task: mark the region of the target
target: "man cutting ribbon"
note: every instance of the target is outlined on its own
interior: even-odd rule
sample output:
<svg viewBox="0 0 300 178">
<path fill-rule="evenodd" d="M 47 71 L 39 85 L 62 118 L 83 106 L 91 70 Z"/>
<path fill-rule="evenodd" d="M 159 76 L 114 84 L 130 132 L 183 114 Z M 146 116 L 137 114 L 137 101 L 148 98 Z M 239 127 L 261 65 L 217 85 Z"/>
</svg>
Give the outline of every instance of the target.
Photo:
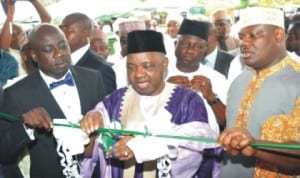
<svg viewBox="0 0 300 178">
<path fill-rule="evenodd" d="M 122 125 L 125 130 L 130 130 L 151 133 L 154 135 L 160 134 L 179 135 L 195 137 L 217 138 L 217 134 L 212 130 L 208 124 L 207 113 L 203 101 L 199 95 L 190 89 L 165 82 L 164 77 L 168 64 L 168 60 L 165 56 L 165 48 L 163 43 L 162 34 L 154 31 L 134 31 L 128 34 L 128 41 L 127 74 L 131 85 L 117 90 L 105 98 L 102 102 L 98 103 L 94 110 L 89 112 L 80 123 L 83 130 L 88 133 L 92 133 L 100 127 L 111 128 L 120 127 Z M 122 135 L 111 147 L 106 153 L 99 152 L 100 157 L 101 177 L 109 178 L 112 177 L 129 177 L 146 178 L 163 177 L 192 177 L 196 175 L 202 160 L 202 153 L 204 148 L 215 147 L 217 145 L 197 142 L 187 140 L 165 139 L 152 136 L 134 135 Z M 103 147 L 96 144 L 94 150 L 98 150 Z M 203 175 L 209 175 L 204 171 Z"/>
<path fill-rule="evenodd" d="M 0 160 L 4 167 L 4 172 L 6 177 L 12 177 L 16 178 L 23 177 L 17 165 L 18 158 L 26 147 L 29 149 L 31 163 L 30 168 L 30 178 L 56 178 L 75 177 L 82 176 L 76 164 L 71 171 L 70 166 L 61 160 L 68 159 L 71 164 L 77 161 L 73 159 L 83 152 L 84 146 L 87 137 L 79 137 L 78 131 L 64 128 L 53 129 L 53 119 L 57 118 L 65 123 L 78 123 L 80 118 L 96 105 L 96 103 L 103 99 L 106 93 L 103 87 L 102 77 L 100 73 L 79 67 L 71 66 L 71 60 L 70 49 L 67 41 L 62 31 L 53 25 L 47 24 L 42 24 L 33 28 L 29 35 L 29 44 L 31 48 L 31 57 L 38 65 L 38 69 L 30 75 L 4 90 L 4 103 L 3 111 L 14 116 L 19 116 L 19 122 L 8 122 L 4 120 L 0 120 L 0 126 L 2 133 L 0 141 Z M 80 148 L 76 143 L 80 141 L 83 143 Z M 66 155 L 66 153 L 71 153 L 71 155 Z M 60 156 L 65 154 L 65 158 Z M 73 149 L 74 144 L 76 145 Z"/>
</svg>

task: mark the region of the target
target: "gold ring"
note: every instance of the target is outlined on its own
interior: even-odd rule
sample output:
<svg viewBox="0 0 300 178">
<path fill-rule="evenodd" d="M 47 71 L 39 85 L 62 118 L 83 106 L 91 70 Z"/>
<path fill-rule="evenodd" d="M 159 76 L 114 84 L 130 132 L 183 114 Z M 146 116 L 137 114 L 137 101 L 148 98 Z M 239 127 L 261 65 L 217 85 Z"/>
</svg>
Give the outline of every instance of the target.
<svg viewBox="0 0 300 178">
<path fill-rule="evenodd" d="M 125 156 L 123 157 L 127 157 L 129 155 L 127 151 L 124 151 L 123 155 Z"/>
</svg>

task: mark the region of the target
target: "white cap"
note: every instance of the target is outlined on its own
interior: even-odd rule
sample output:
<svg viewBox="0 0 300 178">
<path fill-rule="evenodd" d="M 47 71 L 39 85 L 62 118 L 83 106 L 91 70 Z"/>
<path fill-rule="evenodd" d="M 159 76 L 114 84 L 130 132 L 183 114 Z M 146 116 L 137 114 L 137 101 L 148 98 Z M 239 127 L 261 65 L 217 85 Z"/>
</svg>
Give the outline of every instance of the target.
<svg viewBox="0 0 300 178">
<path fill-rule="evenodd" d="M 284 29 L 284 15 L 282 11 L 278 9 L 273 8 L 259 7 L 250 7 L 252 8 L 247 8 L 240 11 L 240 16 L 239 25 L 240 29 L 250 26 L 255 25 L 264 24 L 268 25 L 272 25 L 280 27 Z"/>
<path fill-rule="evenodd" d="M 119 24 L 123 22 L 124 21 L 126 21 L 126 18 L 125 18 L 119 17 L 121 18 L 118 18 L 114 21 L 112 25 L 113 27 L 113 31 L 115 32 L 119 31 Z"/>
<path fill-rule="evenodd" d="M 130 18 L 120 23 L 119 24 L 119 33 L 128 33 L 135 30 L 146 30 L 146 26 L 145 21 L 133 18 Z"/>
<path fill-rule="evenodd" d="M 196 14 L 194 15 L 189 15 L 188 14 L 187 19 L 199 21 L 209 21 L 209 17 L 205 15 L 201 14 Z"/>
<path fill-rule="evenodd" d="M 213 23 L 218 20 L 231 20 L 230 16 L 227 14 L 226 10 L 222 9 L 217 9 L 219 10 L 214 11 L 214 13 L 212 13 L 211 20 Z"/>
<path fill-rule="evenodd" d="M 179 14 L 168 14 L 166 18 L 166 23 L 168 23 L 170 21 L 177 21 L 180 25 L 183 19 L 183 17 Z"/>
</svg>

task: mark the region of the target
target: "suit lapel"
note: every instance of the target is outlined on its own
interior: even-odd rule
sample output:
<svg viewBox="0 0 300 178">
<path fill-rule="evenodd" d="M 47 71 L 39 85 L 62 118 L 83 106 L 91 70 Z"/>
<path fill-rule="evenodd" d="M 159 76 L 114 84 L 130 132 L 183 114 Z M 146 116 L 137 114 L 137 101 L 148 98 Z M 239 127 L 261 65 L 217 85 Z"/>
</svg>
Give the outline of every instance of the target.
<svg viewBox="0 0 300 178">
<path fill-rule="evenodd" d="M 75 69 L 77 68 L 71 67 L 71 71 L 75 81 L 77 88 L 79 96 L 81 107 L 81 113 L 83 114 L 90 109 L 87 103 L 89 103 L 88 98 L 88 88 L 89 86 L 85 78 L 81 77 L 84 75 L 79 75 L 78 72 L 79 74 L 78 70 Z"/>
<path fill-rule="evenodd" d="M 38 97 L 34 98 L 33 98 L 38 105 L 41 106 L 45 107 L 45 108 L 52 118 L 65 118 L 65 116 L 59 106 L 55 99 L 52 95 L 47 85 L 40 75 L 38 71 L 33 75 L 32 85 L 35 89 L 34 91 Z"/>
<path fill-rule="evenodd" d="M 220 61 L 222 57 L 222 56 L 219 50 L 218 49 L 217 54 L 216 60 L 214 68 L 218 71 L 223 71 L 222 68 L 221 61 Z"/>
<path fill-rule="evenodd" d="M 230 62 L 227 58 L 224 52 L 222 52 L 218 50 L 216 62 L 215 67 L 216 70 L 220 72 L 226 76 L 227 76 L 227 72 L 228 66 Z"/>
<path fill-rule="evenodd" d="M 87 58 L 89 54 L 89 50 L 87 50 L 77 63 L 76 66 L 85 66 L 88 61 L 86 58 Z"/>
</svg>

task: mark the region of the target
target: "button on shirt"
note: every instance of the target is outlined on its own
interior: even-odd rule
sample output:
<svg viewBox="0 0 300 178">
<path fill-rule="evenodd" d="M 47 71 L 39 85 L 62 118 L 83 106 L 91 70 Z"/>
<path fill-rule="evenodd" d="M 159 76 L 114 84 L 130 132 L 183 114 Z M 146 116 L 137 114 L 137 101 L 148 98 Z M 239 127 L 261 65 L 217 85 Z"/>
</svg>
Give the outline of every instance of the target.
<svg viewBox="0 0 300 178">
<path fill-rule="evenodd" d="M 70 86 L 65 84 L 50 90 L 51 89 L 49 89 L 56 101 L 66 117 L 67 120 L 73 123 L 78 123 L 81 118 L 82 118 L 81 109 L 80 99 L 79 96 L 75 81 L 74 80 L 75 85 L 74 86 Z M 56 82 L 61 80 L 65 78 L 66 74 L 71 71 L 68 71 L 62 78 L 58 79 L 55 79 L 46 75 L 42 72 L 40 70 L 40 73 L 42 77 L 48 86 L 53 82 Z"/>
</svg>

